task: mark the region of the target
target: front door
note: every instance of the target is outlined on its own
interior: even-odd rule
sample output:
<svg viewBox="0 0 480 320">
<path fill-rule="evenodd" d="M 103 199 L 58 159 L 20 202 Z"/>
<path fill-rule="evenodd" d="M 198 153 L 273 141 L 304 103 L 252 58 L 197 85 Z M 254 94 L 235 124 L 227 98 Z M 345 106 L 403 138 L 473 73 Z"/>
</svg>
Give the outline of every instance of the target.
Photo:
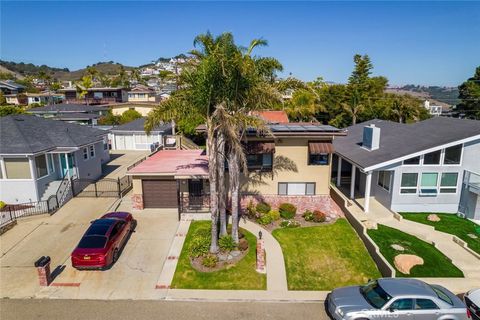
<svg viewBox="0 0 480 320">
<path fill-rule="evenodd" d="M 189 194 L 189 207 L 193 207 L 197 208 L 203 206 L 203 181 L 201 180 L 189 180 L 189 186 L 188 184 Z"/>
<path fill-rule="evenodd" d="M 68 169 L 70 169 L 70 176 L 72 177 L 74 173 L 74 159 L 73 154 L 67 154 L 68 162 L 68 167 L 67 169 L 67 165 L 65 157 L 65 154 L 59 154 L 61 165 L 62 178 L 66 176 L 67 174 Z"/>
</svg>

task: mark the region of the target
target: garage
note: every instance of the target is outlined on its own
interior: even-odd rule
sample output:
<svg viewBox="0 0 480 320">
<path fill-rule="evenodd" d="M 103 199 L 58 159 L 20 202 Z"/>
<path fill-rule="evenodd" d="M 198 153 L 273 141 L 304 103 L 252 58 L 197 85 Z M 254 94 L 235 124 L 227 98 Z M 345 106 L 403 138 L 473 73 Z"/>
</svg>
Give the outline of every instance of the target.
<svg viewBox="0 0 480 320">
<path fill-rule="evenodd" d="M 178 203 L 177 184 L 175 180 L 142 180 L 143 200 L 143 208 L 178 208 Z"/>
</svg>

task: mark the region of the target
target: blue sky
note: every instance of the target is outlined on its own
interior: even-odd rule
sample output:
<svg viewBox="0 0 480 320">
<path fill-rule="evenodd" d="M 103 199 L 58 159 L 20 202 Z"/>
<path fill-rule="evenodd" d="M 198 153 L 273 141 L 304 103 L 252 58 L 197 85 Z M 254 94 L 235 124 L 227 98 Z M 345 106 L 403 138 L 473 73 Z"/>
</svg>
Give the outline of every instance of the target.
<svg viewBox="0 0 480 320">
<path fill-rule="evenodd" d="M 259 55 L 274 56 L 283 63 L 286 75 L 290 73 L 304 80 L 311 80 L 319 76 L 330 81 L 345 82 L 353 67 L 352 57 L 356 53 L 369 54 L 375 66 L 374 74 L 387 76 L 391 84 L 457 85 L 473 74 L 475 67 L 480 64 L 480 2 L 301 2 L 158 2 L 96 1 L 41 2 L 1 1 L 1 59 L 77 69 L 99 61 L 112 60 L 137 67 L 161 56 L 172 56 L 192 49 L 194 36 L 209 30 L 215 34 L 232 31 L 238 43 L 245 45 L 253 38 L 266 38 L 270 45 L 258 51 Z"/>
</svg>

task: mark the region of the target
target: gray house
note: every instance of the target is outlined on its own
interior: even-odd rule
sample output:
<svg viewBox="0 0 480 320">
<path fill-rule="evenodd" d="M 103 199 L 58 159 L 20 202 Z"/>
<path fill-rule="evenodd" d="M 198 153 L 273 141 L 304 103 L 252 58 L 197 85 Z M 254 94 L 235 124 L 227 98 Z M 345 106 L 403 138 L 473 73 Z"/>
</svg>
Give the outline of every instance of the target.
<svg viewBox="0 0 480 320">
<path fill-rule="evenodd" d="M 29 109 L 29 113 L 46 118 L 50 118 L 55 120 L 59 120 L 63 121 L 89 125 L 96 125 L 99 118 L 107 114 L 110 107 L 104 106 L 92 106 L 81 104 L 65 104 L 55 104 L 49 105 L 42 107 L 33 108 Z"/>
<path fill-rule="evenodd" d="M 113 127 L 110 131 L 111 132 L 109 136 L 111 143 L 112 150 L 151 150 L 153 145 L 155 147 L 163 144 L 164 138 L 168 135 L 172 135 L 172 125 L 168 123 L 157 126 L 147 135 L 144 129 L 145 122 L 145 118 L 140 118 L 125 124 Z"/>
<path fill-rule="evenodd" d="M 480 219 L 480 121 L 435 117 L 418 123 L 404 124 L 381 120 L 374 120 L 348 127 L 348 135 L 334 140 L 335 151 L 332 176 L 336 178 L 336 185 L 346 189 L 349 196 L 353 199 L 357 197 L 364 198 L 364 211 L 369 212 L 370 197 L 374 197 L 380 203 L 391 210 L 399 212 L 437 212 L 460 213 L 471 219 Z"/>
<path fill-rule="evenodd" d="M 108 132 L 85 126 L 60 121 L 56 121 L 30 115 L 13 115 L 0 118 L 0 199 L 8 204 L 35 202 L 46 198 L 55 193 L 63 177 L 96 179 L 102 175 L 102 163 L 109 161 L 109 156 L 107 136 Z"/>
</svg>

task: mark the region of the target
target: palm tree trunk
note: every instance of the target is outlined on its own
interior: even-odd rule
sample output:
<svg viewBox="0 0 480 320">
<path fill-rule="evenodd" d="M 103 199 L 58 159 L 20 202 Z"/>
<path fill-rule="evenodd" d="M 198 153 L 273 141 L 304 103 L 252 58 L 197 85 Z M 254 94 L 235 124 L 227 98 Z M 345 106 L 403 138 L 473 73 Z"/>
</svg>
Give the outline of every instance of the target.
<svg viewBox="0 0 480 320">
<path fill-rule="evenodd" d="M 239 178 L 240 174 L 239 165 L 239 160 L 238 155 L 235 150 L 232 150 L 229 155 L 228 163 L 229 169 L 229 183 L 231 198 L 231 203 L 232 225 L 232 231 L 231 235 L 234 241 L 238 244 L 239 240 L 238 232 L 239 214 Z"/>
<path fill-rule="evenodd" d="M 217 153 L 218 185 L 218 202 L 220 222 L 220 237 L 227 234 L 227 228 L 226 205 L 226 200 L 227 194 L 225 186 L 225 137 L 223 133 L 219 133 L 217 141 Z"/>
<path fill-rule="evenodd" d="M 357 118 L 355 113 L 353 113 L 352 116 L 352 125 L 356 125 Z"/>
<path fill-rule="evenodd" d="M 218 252 L 218 211 L 217 178 L 217 156 L 215 131 L 210 120 L 207 124 L 208 128 L 207 142 L 209 153 L 208 151 L 209 167 L 210 195 L 211 224 L 211 243 L 210 252 L 214 253 Z"/>
</svg>

